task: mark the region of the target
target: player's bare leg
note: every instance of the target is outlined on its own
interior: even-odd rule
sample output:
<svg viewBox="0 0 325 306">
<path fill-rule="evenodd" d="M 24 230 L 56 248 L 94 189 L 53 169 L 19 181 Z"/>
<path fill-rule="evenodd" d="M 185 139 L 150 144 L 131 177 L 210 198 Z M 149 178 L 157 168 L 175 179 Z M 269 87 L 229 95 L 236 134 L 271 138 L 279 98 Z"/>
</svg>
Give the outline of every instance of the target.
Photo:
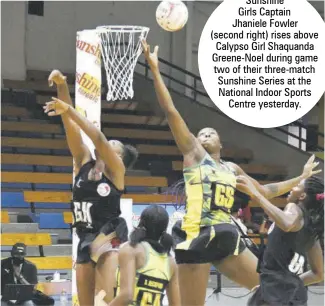
<svg viewBox="0 0 325 306">
<path fill-rule="evenodd" d="M 85 306 L 94 305 L 95 285 L 95 268 L 93 262 L 88 262 L 90 263 L 81 264 L 77 264 L 76 267 L 76 278 L 77 282 L 78 298 L 80 306 Z"/>
<path fill-rule="evenodd" d="M 96 291 L 101 292 L 99 291 L 104 290 L 106 294 L 103 300 L 108 304 L 114 297 L 114 289 L 116 286 L 116 272 L 118 265 L 118 251 L 110 251 L 100 256 L 96 266 Z"/>
<path fill-rule="evenodd" d="M 250 250 L 246 248 L 243 252 L 237 255 L 231 255 L 224 259 L 218 262 L 214 262 L 213 264 L 219 272 L 238 284 L 250 290 L 254 288 L 255 286 L 259 285 L 259 275 L 256 270 L 257 269 L 258 259 Z"/>
<path fill-rule="evenodd" d="M 206 292 L 207 287 L 210 273 L 211 264 L 178 264 L 179 289 L 180 287 L 181 302 L 182 306 L 202 306 L 205 304 Z"/>
</svg>

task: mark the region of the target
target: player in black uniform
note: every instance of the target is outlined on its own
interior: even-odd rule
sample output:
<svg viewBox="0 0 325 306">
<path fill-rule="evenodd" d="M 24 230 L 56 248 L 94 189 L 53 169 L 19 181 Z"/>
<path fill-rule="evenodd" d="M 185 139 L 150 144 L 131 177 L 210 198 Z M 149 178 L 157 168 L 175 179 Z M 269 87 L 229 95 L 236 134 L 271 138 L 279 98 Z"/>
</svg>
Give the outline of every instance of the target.
<svg viewBox="0 0 325 306">
<path fill-rule="evenodd" d="M 307 305 L 307 291 L 305 287 L 306 286 L 323 281 L 324 267 L 323 256 L 320 243 L 324 238 L 324 183 L 320 178 L 313 176 L 305 180 L 302 180 L 299 185 L 293 188 L 288 197 L 288 204 L 283 211 L 272 204 L 261 195 L 251 182 L 244 177 L 237 178 L 237 188 L 242 191 L 248 194 L 258 203 L 259 203 L 267 215 L 275 221 L 269 230 L 268 241 L 261 266 L 260 281 L 260 285 L 256 290 L 248 302 L 248 306 L 264 306 L 268 305 L 275 306 L 303 306 Z M 311 269 L 303 274 L 303 270 L 306 254 Z"/>
<path fill-rule="evenodd" d="M 66 79 L 59 71 L 54 70 L 49 77 L 50 86 L 56 82 L 59 100 L 55 98 L 44 106 L 45 112 L 50 116 L 60 115 L 64 124 L 68 145 L 74 160 L 75 183 L 73 187 L 73 204 L 74 224 L 79 240 L 76 269 L 78 296 L 80 305 L 94 305 L 95 289 L 103 289 L 106 293 L 105 301 L 109 302 L 114 296 L 113 288 L 115 284 L 115 274 L 118 258 L 117 253 L 112 251 L 117 250 L 118 246 L 127 240 L 127 225 L 123 218 L 119 217 L 121 213 L 120 208 L 120 199 L 124 189 L 125 169 L 131 167 L 137 158 L 137 151 L 132 147 L 115 140 L 108 141 L 101 131 L 73 108 Z M 92 158 L 91 153 L 82 140 L 80 129 L 82 129 L 92 141 L 95 147 L 96 161 Z"/>
</svg>

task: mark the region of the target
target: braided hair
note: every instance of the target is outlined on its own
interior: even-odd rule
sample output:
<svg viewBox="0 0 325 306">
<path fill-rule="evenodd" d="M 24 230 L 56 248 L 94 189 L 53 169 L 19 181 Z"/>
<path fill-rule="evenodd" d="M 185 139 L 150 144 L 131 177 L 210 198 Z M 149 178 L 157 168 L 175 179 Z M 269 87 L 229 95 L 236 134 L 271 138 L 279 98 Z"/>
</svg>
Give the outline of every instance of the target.
<svg viewBox="0 0 325 306">
<path fill-rule="evenodd" d="M 320 239 L 318 240 L 323 241 L 324 237 L 324 183 L 322 179 L 315 176 L 313 176 L 305 180 L 305 191 L 306 195 L 305 203 L 305 207 L 309 214 L 309 218 L 308 227 L 312 233 L 315 239 Z"/>
</svg>

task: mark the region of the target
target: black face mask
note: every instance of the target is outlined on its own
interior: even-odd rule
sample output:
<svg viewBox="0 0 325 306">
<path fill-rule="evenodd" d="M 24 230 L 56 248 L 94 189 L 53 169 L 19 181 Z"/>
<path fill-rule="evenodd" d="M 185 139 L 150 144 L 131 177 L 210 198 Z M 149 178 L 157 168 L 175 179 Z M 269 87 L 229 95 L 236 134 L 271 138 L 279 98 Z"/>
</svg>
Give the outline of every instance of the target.
<svg viewBox="0 0 325 306">
<path fill-rule="evenodd" d="M 17 266 L 23 263 L 24 262 L 24 258 L 21 258 L 13 257 L 13 264 Z"/>
</svg>

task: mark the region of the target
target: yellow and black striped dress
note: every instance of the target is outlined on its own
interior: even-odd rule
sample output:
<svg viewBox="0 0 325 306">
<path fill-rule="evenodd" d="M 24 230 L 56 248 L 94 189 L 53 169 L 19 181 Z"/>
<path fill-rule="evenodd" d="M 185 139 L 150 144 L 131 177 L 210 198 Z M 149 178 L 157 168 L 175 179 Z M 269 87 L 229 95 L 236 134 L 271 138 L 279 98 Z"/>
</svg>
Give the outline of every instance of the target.
<svg viewBox="0 0 325 306">
<path fill-rule="evenodd" d="M 162 306 L 162 302 L 166 288 L 171 278 L 170 265 L 169 258 L 167 253 L 160 254 L 153 249 L 150 244 L 146 242 L 141 242 L 142 246 L 146 249 L 146 262 L 144 266 L 136 271 L 136 283 L 134 293 L 133 306 Z M 116 276 L 117 282 L 117 287 L 116 294 L 118 294 L 120 287 L 120 272 L 118 267 Z"/>
<path fill-rule="evenodd" d="M 218 208 L 221 207 L 225 208 L 229 213 L 234 203 L 234 199 L 236 183 L 236 177 L 234 171 L 227 165 L 224 162 L 216 163 L 208 153 L 199 165 L 183 169 L 183 173 L 185 182 L 186 198 L 186 213 L 181 224 L 181 229 L 187 237 L 177 244 L 176 250 L 186 250 L 191 249 L 192 242 L 200 235 L 202 228 L 209 228 L 209 242 L 215 237 L 214 229 L 214 225 L 226 223 L 227 224 L 231 223 L 230 215 Z"/>
</svg>

